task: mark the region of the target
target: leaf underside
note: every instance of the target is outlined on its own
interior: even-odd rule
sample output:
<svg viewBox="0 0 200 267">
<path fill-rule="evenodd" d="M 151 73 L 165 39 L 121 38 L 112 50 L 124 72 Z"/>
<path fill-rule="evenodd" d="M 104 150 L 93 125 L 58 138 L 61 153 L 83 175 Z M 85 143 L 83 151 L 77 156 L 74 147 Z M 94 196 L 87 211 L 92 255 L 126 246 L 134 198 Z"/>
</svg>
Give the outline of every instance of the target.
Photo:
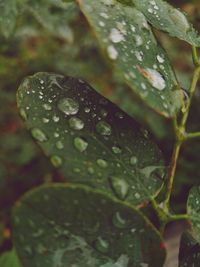
<svg viewBox="0 0 200 267">
<path fill-rule="evenodd" d="M 161 240 L 159 235 L 152 225 L 136 210 L 99 192 L 92 191 L 91 189 L 82 186 L 66 185 L 56 184 L 58 185 L 43 186 L 26 194 L 17 205 L 14 211 L 13 223 L 14 229 L 14 241 L 17 252 L 24 266 L 35 267 L 43 266 L 56 267 L 76 266 L 81 267 L 137 267 L 141 266 L 158 267 L 162 266 L 165 256 L 165 251 L 159 248 Z"/>
<path fill-rule="evenodd" d="M 165 173 L 165 168 L 163 162 L 161 153 L 147 132 L 134 120 L 122 111 L 115 105 L 100 95 L 84 81 L 73 78 L 60 75 L 44 73 L 38 73 L 36 75 L 26 78 L 19 88 L 17 99 L 20 112 L 32 134 L 53 164 L 61 170 L 65 176 L 66 181 L 88 185 L 94 188 L 100 189 L 108 193 L 133 204 L 139 204 L 152 198 L 159 192 L 162 186 Z"/>
<path fill-rule="evenodd" d="M 182 104 L 182 91 L 177 89 L 177 82 L 172 68 L 166 53 L 157 41 L 150 28 L 144 15 L 139 10 L 134 7 L 130 7 L 114 1 L 108 1 L 102 0 L 98 1 L 88 0 L 79 0 L 79 6 L 93 28 L 96 34 L 101 46 L 107 53 L 109 57 L 120 72 L 133 91 L 139 95 L 145 102 L 148 105 L 164 116 L 171 117 L 179 110 Z"/>
<path fill-rule="evenodd" d="M 183 233 L 180 244 L 179 257 L 179 267 L 199 267 L 200 257 L 200 246 L 197 242 L 189 232 L 184 232 L 186 233 Z"/>
<path fill-rule="evenodd" d="M 18 258 L 14 249 L 8 252 L 4 252 L 6 253 L 1 254 L 0 259 L 0 266 L 3 267 L 22 267 L 21 263 L 20 263 Z"/>
</svg>

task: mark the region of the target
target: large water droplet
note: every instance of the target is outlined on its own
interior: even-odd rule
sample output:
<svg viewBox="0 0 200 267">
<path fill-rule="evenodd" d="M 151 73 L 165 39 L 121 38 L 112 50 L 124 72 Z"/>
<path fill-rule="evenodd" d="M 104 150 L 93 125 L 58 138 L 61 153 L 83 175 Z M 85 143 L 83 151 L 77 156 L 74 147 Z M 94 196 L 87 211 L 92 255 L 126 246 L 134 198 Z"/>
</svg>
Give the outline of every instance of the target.
<svg viewBox="0 0 200 267">
<path fill-rule="evenodd" d="M 105 240 L 100 237 L 99 236 L 95 243 L 95 246 L 98 251 L 102 253 L 104 253 L 108 252 L 109 248 L 109 243 Z"/>
<path fill-rule="evenodd" d="M 74 145 L 77 150 L 81 152 L 85 151 L 87 149 L 88 145 L 88 143 L 83 139 L 79 137 L 76 137 L 74 140 Z"/>
<path fill-rule="evenodd" d="M 153 69 L 147 68 L 146 71 L 147 71 L 147 75 L 146 77 L 150 83 L 151 83 L 153 87 L 159 90 L 163 90 L 166 86 L 166 85 L 165 81 L 161 74 L 157 71 Z"/>
<path fill-rule="evenodd" d="M 62 164 L 62 159 L 58 156 L 55 155 L 50 158 L 52 164 L 57 168 L 61 166 Z"/>
<path fill-rule="evenodd" d="M 121 214 L 118 212 L 116 212 L 113 217 L 112 220 L 114 225 L 118 228 L 125 228 L 127 226 L 127 222 L 126 220 L 122 218 Z"/>
<path fill-rule="evenodd" d="M 101 121 L 96 124 L 96 128 L 97 132 L 101 134 L 102 135 L 107 136 L 111 135 L 112 132 L 111 127 L 108 123 L 104 121 Z"/>
<path fill-rule="evenodd" d="M 123 200 L 126 198 L 128 193 L 129 187 L 128 183 L 123 179 L 115 176 L 113 176 L 109 177 L 109 178 L 111 185 L 112 188 L 114 192 L 117 196 L 119 198 Z"/>
<path fill-rule="evenodd" d="M 108 164 L 105 160 L 101 159 L 99 159 L 98 158 L 97 163 L 101 168 L 105 168 L 109 165 Z"/>
<path fill-rule="evenodd" d="M 69 124 L 70 128 L 74 129 L 75 130 L 80 130 L 84 128 L 84 122 L 80 119 L 76 117 L 73 117 L 69 119 Z"/>
<path fill-rule="evenodd" d="M 110 37 L 109 35 L 110 40 L 114 43 L 118 43 L 124 40 L 124 36 L 122 34 L 118 29 L 114 28 L 113 28 L 110 33 Z"/>
<path fill-rule="evenodd" d="M 78 102 L 77 102 L 71 98 L 63 98 L 65 99 L 61 99 L 58 103 L 58 109 L 67 115 L 73 115 L 77 114 L 79 110 L 79 106 Z"/>
<path fill-rule="evenodd" d="M 117 59 L 118 55 L 118 51 L 116 49 L 113 45 L 111 45 L 107 47 L 107 50 L 109 58 L 113 60 Z"/>
<path fill-rule="evenodd" d="M 42 142 L 43 142 L 47 141 L 47 137 L 43 131 L 38 128 L 33 128 L 31 131 L 32 135 L 37 141 Z"/>
</svg>

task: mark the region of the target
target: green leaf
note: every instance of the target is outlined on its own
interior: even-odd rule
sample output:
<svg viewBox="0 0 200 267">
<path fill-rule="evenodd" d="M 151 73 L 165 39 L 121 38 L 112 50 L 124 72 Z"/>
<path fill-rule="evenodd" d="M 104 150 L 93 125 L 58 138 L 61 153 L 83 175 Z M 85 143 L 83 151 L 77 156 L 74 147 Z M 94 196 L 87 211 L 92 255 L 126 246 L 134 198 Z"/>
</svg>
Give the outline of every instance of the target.
<svg viewBox="0 0 200 267">
<path fill-rule="evenodd" d="M 15 251 L 14 249 L 8 252 L 3 253 L 0 257 L 0 266 L 3 267 L 22 267 L 22 266 L 19 261 Z"/>
<path fill-rule="evenodd" d="M 178 88 L 177 82 L 166 53 L 158 43 L 149 26 L 144 15 L 140 11 L 133 7 L 123 6 L 125 5 L 112 1 L 108 1 L 78 0 L 81 9 L 92 26 L 99 40 L 101 46 L 107 53 L 109 58 L 111 59 L 133 91 L 139 95 L 145 102 L 145 103 L 158 112 L 167 117 L 173 116 L 180 108 L 182 104 L 182 92 Z"/>
<path fill-rule="evenodd" d="M 69 185 L 56 184 L 48 186 L 43 186 L 27 193 L 15 207 L 13 218 L 14 234 L 14 241 L 17 252 L 24 266 L 34 267 L 38 266 L 61 267 L 71 266 L 86 267 L 106 267 L 110 266 L 133 267 L 145 266 L 154 267 L 158 267 L 162 266 L 165 256 L 165 251 L 160 248 L 161 239 L 158 233 L 148 220 L 147 221 L 138 210 L 131 207 L 111 198 L 104 194 L 79 185 Z"/>
<path fill-rule="evenodd" d="M 193 27 L 189 22 L 185 14 L 180 10 L 175 8 L 166 2 L 162 0 L 151 0 L 153 1 L 145 0 L 132 0 L 132 1 L 136 8 L 142 12 L 148 21 L 150 23 L 156 28 L 163 31 L 167 32 L 170 36 L 176 37 L 187 42 L 192 45 L 200 47 L 200 37 L 197 33 Z"/>
<path fill-rule="evenodd" d="M 38 142 L 55 167 L 59 167 L 64 174 L 67 181 L 89 185 L 107 192 L 121 199 L 134 204 L 139 204 L 152 198 L 159 192 L 162 186 L 165 173 L 165 168 L 162 159 L 162 155 L 158 148 L 152 140 L 147 131 L 115 105 L 100 95 L 88 84 L 82 80 L 55 74 L 39 73 L 25 79 L 18 91 L 18 105 L 21 115 L 26 120 L 26 125 L 30 130 L 33 136 Z"/>
<path fill-rule="evenodd" d="M 200 246 L 197 242 L 189 232 L 184 232 L 186 233 L 183 233 L 180 244 L 179 257 L 179 267 L 199 267 L 200 257 Z"/>
<path fill-rule="evenodd" d="M 199 242 L 200 242 L 200 186 L 197 186 L 192 188 L 189 194 L 187 205 L 187 210 L 191 220 L 192 224 L 192 231 L 193 229 L 195 239 Z"/>
<path fill-rule="evenodd" d="M 7 38 L 11 35 L 14 29 L 18 12 L 17 7 L 16 0 L 0 0 L 0 33 Z"/>
</svg>

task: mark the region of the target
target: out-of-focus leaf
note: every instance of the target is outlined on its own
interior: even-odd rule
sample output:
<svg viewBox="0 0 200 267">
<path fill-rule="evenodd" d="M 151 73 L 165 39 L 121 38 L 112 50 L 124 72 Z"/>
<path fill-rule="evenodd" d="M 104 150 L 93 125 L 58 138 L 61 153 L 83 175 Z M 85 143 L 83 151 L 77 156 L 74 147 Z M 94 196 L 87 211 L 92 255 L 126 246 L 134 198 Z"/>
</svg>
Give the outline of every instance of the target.
<svg viewBox="0 0 200 267">
<path fill-rule="evenodd" d="M 13 31 L 16 23 L 17 13 L 18 15 L 17 5 L 16 0 L 0 0 L 0 34 L 2 34 L 6 37 L 9 37 Z"/>
<path fill-rule="evenodd" d="M 71 181 L 86 184 L 108 192 L 123 200 L 136 204 L 146 201 L 157 195 L 163 183 L 163 179 L 165 175 L 165 169 L 160 151 L 146 131 L 134 120 L 122 111 L 115 105 L 97 93 L 95 90 L 82 80 L 55 74 L 43 73 L 39 73 L 24 80 L 18 91 L 18 105 L 20 112 L 32 134 L 44 151 L 50 158 L 53 165 L 61 169 L 65 176 L 67 181 Z"/>
<path fill-rule="evenodd" d="M 179 253 L 179 267 L 199 267 L 200 257 L 200 246 L 197 242 L 189 232 L 184 232 L 181 238 Z"/>
<path fill-rule="evenodd" d="M 22 265 L 21 265 L 14 249 L 8 252 L 6 252 L 0 255 L 0 266 L 3 267 L 22 267 Z"/>
<path fill-rule="evenodd" d="M 57 266 L 62 267 L 70 266 L 89 267 L 106 267 L 110 266 L 114 267 L 118 266 L 127 267 L 139 266 L 162 267 L 165 256 L 165 251 L 160 247 L 161 239 L 158 233 L 148 220 L 137 210 L 100 192 L 78 185 L 58 185 L 43 186 L 32 191 L 26 194 L 16 206 L 13 216 L 14 236 L 14 243 L 18 254 L 24 266 L 34 267 L 38 265 L 53 267 Z"/>
<path fill-rule="evenodd" d="M 189 23 L 187 18 L 185 14 L 178 9 L 175 8 L 169 4 L 165 1 L 161 0 L 132 0 L 133 4 L 142 12 L 148 21 L 150 23 L 156 28 L 160 30 L 164 31 L 170 34 L 171 36 L 176 37 L 187 42 L 192 45 L 200 47 L 200 37 L 197 33 L 193 26 Z"/>
<path fill-rule="evenodd" d="M 199 242 L 200 242 L 200 186 L 196 186 L 192 188 L 189 194 L 187 205 L 187 210 L 191 220 L 192 224 L 192 231 L 193 229 L 195 239 Z"/>
<path fill-rule="evenodd" d="M 129 85 L 133 91 L 137 93 L 145 102 L 147 104 L 164 116 L 171 117 L 179 110 L 182 105 L 182 91 L 177 89 L 177 82 L 166 53 L 158 43 L 149 26 L 144 15 L 140 11 L 133 7 L 123 6 L 125 5 L 112 1 L 106 1 L 102 0 L 97 2 L 90 0 L 79 0 L 80 7 L 88 20 L 94 29 L 102 48 L 107 51 L 109 57 L 117 68 L 123 75 L 124 79 Z"/>
</svg>

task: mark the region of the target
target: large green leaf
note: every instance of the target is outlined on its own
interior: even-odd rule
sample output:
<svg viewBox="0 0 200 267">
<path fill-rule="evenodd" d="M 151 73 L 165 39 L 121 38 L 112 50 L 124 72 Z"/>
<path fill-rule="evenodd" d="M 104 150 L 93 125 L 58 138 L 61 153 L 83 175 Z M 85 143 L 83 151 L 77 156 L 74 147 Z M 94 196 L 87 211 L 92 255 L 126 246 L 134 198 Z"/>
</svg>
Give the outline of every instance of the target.
<svg viewBox="0 0 200 267">
<path fill-rule="evenodd" d="M 48 186 L 43 186 L 32 191 L 24 196 L 21 201 L 17 203 L 14 213 L 13 219 L 14 233 L 14 243 L 18 254 L 24 266 L 33 267 L 46 266 L 51 267 L 64 267 L 68 266 L 89 267 L 142 267 L 146 266 L 153 267 L 161 267 L 163 263 L 165 255 L 165 251 L 161 249 L 160 243 L 161 241 L 160 236 L 150 222 L 146 220 L 140 212 L 121 202 L 113 199 L 102 193 L 79 185 L 67 185 L 55 184 Z"/>
<path fill-rule="evenodd" d="M 192 229 L 194 233 L 195 238 L 199 243 L 200 241 L 200 186 L 197 186 L 192 188 L 189 194 L 187 205 L 187 210 L 189 215 L 192 222 Z"/>
<path fill-rule="evenodd" d="M 197 242 L 189 232 L 184 232 L 186 233 L 183 233 L 180 244 L 179 257 L 179 267 L 199 267 L 200 257 L 200 246 Z"/>
<path fill-rule="evenodd" d="M 171 36 L 176 37 L 187 42 L 192 45 L 200 47 L 200 37 L 197 33 L 193 27 L 189 22 L 185 14 L 178 9 L 175 8 L 169 4 L 165 1 L 161 0 L 132 0 L 133 4 L 142 12 L 148 21 L 150 23 L 156 28 L 160 30 L 164 31 L 170 34 Z"/>
<path fill-rule="evenodd" d="M 18 104 L 20 112 L 32 134 L 44 151 L 50 158 L 53 165 L 61 169 L 65 176 L 66 180 L 88 185 L 108 192 L 123 200 L 136 204 L 149 200 L 158 193 L 162 185 L 165 172 L 165 168 L 163 164 L 161 153 L 146 131 L 130 117 L 122 111 L 115 105 L 100 95 L 84 81 L 73 78 L 60 75 L 44 73 L 38 73 L 36 75 L 26 78 L 18 90 Z"/>
<path fill-rule="evenodd" d="M 18 13 L 16 0 L 0 0 L 0 33 L 4 35 L 5 37 L 9 37 L 12 32 L 13 32 L 16 22 L 17 13 Z"/>
<path fill-rule="evenodd" d="M 22 267 L 22 265 L 21 265 L 14 249 L 8 252 L 6 252 L 1 255 L 0 256 L 0 267 Z"/>
<path fill-rule="evenodd" d="M 166 53 L 158 43 L 149 26 L 144 15 L 140 11 L 133 7 L 124 6 L 123 4 L 112 1 L 107 1 L 79 0 L 80 7 L 83 12 L 94 29 L 102 47 L 107 53 L 109 57 L 120 72 L 133 91 L 137 93 L 147 104 L 165 116 L 173 116 L 179 109 L 182 104 L 182 91 L 177 89 L 177 82 Z"/>
</svg>

